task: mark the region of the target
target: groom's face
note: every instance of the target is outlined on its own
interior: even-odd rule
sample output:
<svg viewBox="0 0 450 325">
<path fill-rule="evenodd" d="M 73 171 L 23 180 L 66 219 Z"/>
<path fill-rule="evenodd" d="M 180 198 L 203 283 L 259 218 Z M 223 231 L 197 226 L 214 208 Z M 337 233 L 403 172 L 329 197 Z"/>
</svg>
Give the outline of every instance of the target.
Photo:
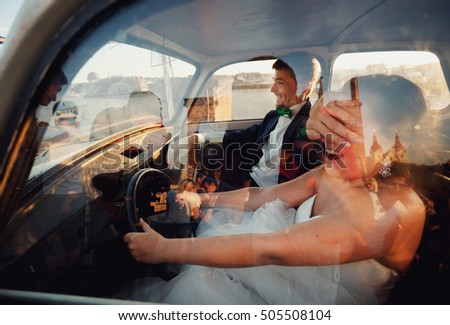
<svg viewBox="0 0 450 325">
<path fill-rule="evenodd" d="M 276 97 L 276 107 L 291 107 L 297 103 L 296 93 L 297 89 L 297 85 L 296 81 L 287 70 L 278 70 L 274 70 L 273 84 L 271 90 Z"/>
</svg>

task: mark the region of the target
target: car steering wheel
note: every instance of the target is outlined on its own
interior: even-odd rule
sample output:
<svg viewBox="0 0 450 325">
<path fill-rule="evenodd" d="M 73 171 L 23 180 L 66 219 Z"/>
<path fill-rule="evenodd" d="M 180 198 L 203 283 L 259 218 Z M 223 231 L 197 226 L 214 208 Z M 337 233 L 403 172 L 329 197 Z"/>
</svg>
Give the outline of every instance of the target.
<svg viewBox="0 0 450 325">
<path fill-rule="evenodd" d="M 156 218 L 157 216 L 166 214 L 168 210 L 167 199 L 167 193 L 170 189 L 170 187 L 173 182 L 171 178 L 163 172 L 159 170 L 151 168 L 141 169 L 133 176 L 128 185 L 126 197 L 126 209 L 129 226 L 133 232 L 142 231 L 142 229 L 139 224 L 139 220 L 140 218 L 144 219 L 150 217 Z"/>
</svg>

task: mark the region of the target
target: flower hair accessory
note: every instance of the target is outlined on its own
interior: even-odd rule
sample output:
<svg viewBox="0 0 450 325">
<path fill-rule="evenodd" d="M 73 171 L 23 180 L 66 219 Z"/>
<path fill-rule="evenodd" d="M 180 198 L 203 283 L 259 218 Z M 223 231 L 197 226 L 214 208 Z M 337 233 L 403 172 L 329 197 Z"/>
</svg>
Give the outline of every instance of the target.
<svg viewBox="0 0 450 325">
<path fill-rule="evenodd" d="M 391 176 L 391 161 L 389 157 L 386 157 L 382 162 L 381 168 L 379 172 L 379 174 L 383 177 L 387 177 Z"/>
</svg>

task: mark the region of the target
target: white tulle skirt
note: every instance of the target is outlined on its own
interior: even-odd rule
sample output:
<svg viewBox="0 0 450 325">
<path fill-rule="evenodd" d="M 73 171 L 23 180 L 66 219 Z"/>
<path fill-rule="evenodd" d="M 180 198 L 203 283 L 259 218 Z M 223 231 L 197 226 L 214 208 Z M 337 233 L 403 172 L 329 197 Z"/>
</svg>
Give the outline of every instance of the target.
<svg viewBox="0 0 450 325">
<path fill-rule="evenodd" d="M 216 268 L 200 266 L 185 265 L 179 275 L 169 281 L 153 278 L 140 279 L 129 285 L 121 295 L 133 300 L 173 304 L 280 304 L 284 305 L 299 304 L 377 304 L 383 302 L 395 280 L 395 273 L 373 260 L 359 262 L 343 265 L 314 267 L 264 266 L 241 268 Z M 298 218 L 297 210 L 287 208 L 282 201 L 278 200 L 266 204 L 254 212 L 243 212 L 235 209 L 225 208 L 215 210 L 211 219 L 207 222 L 201 223 L 198 229 L 198 236 L 215 236 L 229 234 L 252 233 L 265 233 L 277 231 L 289 226 L 300 219 L 307 220 L 305 216 Z M 308 207 L 298 210 L 303 215 L 310 213 L 311 200 Z"/>
</svg>

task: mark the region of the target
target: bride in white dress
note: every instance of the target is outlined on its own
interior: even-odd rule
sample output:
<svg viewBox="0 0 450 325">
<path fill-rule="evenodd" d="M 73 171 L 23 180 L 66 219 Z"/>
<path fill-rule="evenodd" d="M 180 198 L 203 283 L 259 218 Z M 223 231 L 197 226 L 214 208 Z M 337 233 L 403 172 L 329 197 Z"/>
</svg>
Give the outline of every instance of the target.
<svg viewBox="0 0 450 325">
<path fill-rule="evenodd" d="M 377 194 L 371 193 L 362 185 L 360 172 L 354 168 L 342 168 L 344 162 L 346 166 L 354 166 L 354 153 L 351 147 L 341 151 L 341 155 L 330 161 L 323 167 L 309 172 L 289 182 L 266 188 L 249 188 L 225 193 L 205 194 L 201 196 L 204 205 L 214 206 L 213 219 L 200 224 L 197 238 L 169 239 L 163 238 L 142 221 L 143 233 L 128 233 L 123 238 L 135 259 L 141 262 L 154 263 L 172 262 L 186 264 L 178 276 L 167 282 L 159 279 L 141 279 L 127 289 L 129 299 L 176 304 L 367 304 L 384 303 L 391 289 L 400 275 L 408 270 L 420 241 L 425 215 L 423 205 L 416 193 L 408 187 L 390 187 L 389 182 L 381 184 Z M 351 101 L 346 105 L 356 105 Z"/>
<path fill-rule="evenodd" d="M 240 268 L 222 268 L 193 265 L 186 265 L 178 276 L 167 282 L 161 279 L 142 279 L 135 282 L 126 290 L 130 293 L 127 299 L 175 304 L 341 304 L 376 304 L 385 302 L 388 293 L 398 278 L 397 272 L 386 267 L 372 259 L 339 265 L 323 266 L 302 266 L 298 267 L 271 265 Z M 315 195 L 302 204 L 297 210 L 288 207 L 279 199 L 264 205 L 254 213 L 235 210 L 228 208 L 216 210 L 213 219 L 207 223 L 202 223 L 199 229 L 199 236 L 214 236 L 251 233 L 267 233 L 281 231 L 295 223 L 308 222 L 315 199 Z"/>
</svg>

